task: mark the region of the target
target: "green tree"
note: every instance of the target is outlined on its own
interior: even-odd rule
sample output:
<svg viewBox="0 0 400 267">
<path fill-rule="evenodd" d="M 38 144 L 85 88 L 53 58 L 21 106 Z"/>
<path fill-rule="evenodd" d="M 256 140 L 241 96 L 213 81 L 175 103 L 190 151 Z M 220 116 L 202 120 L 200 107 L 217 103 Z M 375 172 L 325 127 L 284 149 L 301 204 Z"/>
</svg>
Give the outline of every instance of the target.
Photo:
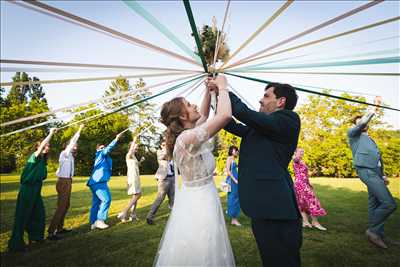
<svg viewBox="0 0 400 267">
<path fill-rule="evenodd" d="M 7 96 L 7 99 L 10 104 L 21 103 L 27 102 L 27 94 L 30 90 L 29 89 L 29 85 L 13 85 L 10 90 L 10 91 Z M 26 72 L 16 72 L 16 73 L 12 78 L 13 82 L 26 82 L 30 80 L 31 80 Z"/>
<path fill-rule="evenodd" d="M 7 101 L 5 95 L 5 89 L 1 87 L 0 90 L 0 106 L 1 108 L 5 108 L 7 104 Z"/>
<path fill-rule="evenodd" d="M 216 152 L 214 153 L 216 157 L 216 167 L 217 173 L 221 175 L 224 173 L 224 169 L 226 164 L 226 160 L 228 155 L 228 150 L 231 145 L 236 145 L 234 146 L 240 147 L 240 142 L 241 138 L 230 133 L 224 130 L 222 130 L 218 133 L 217 137 L 216 146 Z"/>
<path fill-rule="evenodd" d="M 352 103 L 347 101 L 328 98 L 321 96 L 312 95 L 307 98 L 307 102 L 296 109 L 301 119 L 301 129 L 298 147 L 302 147 L 305 151 L 304 159 L 308 166 L 309 170 L 311 176 L 342 177 L 355 177 L 357 176 L 352 165 L 352 154 L 348 143 L 347 132 L 349 128 L 353 126 L 351 120 L 357 115 L 364 115 L 367 111 L 367 105 Z M 400 177 L 400 164 L 398 160 L 398 155 L 400 155 L 400 131 L 394 131 L 387 124 L 382 121 L 383 114 L 383 110 L 379 110 L 377 115 L 373 118 L 369 124 L 370 128 L 368 132 L 376 142 L 381 152 L 385 168 L 385 172 L 387 176 L 396 177 Z M 227 156 L 228 146 L 235 145 L 239 147 L 240 138 L 222 130 L 218 135 L 217 149 L 216 156 L 217 173 L 222 174 L 224 169 Z M 342 94 L 343 97 L 365 101 L 364 97 L 355 97 L 348 94 Z M 290 169 L 292 172 L 292 164 L 289 164 Z"/>
<path fill-rule="evenodd" d="M 7 95 L 3 97 L 5 90 L 1 90 L 1 104 L 0 117 L 2 123 L 16 119 L 48 111 L 49 110 L 43 89 L 40 84 L 35 85 L 13 85 Z M 42 127 L 30 130 L 24 132 L 1 138 L 2 150 L 0 161 L 0 172 L 10 172 L 18 170 L 25 165 L 27 156 L 34 151 L 34 143 L 44 138 L 47 134 L 47 127 Z M 0 128 L 0 133 L 2 134 L 26 127 L 48 120 L 52 116 L 48 116 Z M 36 77 L 30 78 L 28 74 L 24 72 L 17 72 L 12 79 L 14 82 L 34 80 L 39 81 Z"/>
<path fill-rule="evenodd" d="M 90 175 L 91 173 L 95 156 L 97 143 L 107 145 L 114 139 L 117 134 L 125 129 L 129 126 L 129 120 L 126 114 L 119 113 L 115 113 L 110 115 L 86 122 L 78 142 L 78 148 L 77 155 L 75 159 L 75 169 L 76 175 Z M 112 151 L 111 156 L 113 160 L 113 175 L 126 175 L 126 169 L 125 156 L 128 149 L 128 145 L 131 140 L 130 134 L 123 134 L 119 140 L 114 150 Z M 69 142 L 69 141 L 78 129 L 79 125 L 74 125 L 73 127 L 69 127 L 61 133 L 60 142 L 62 144 Z M 82 114 L 77 114 L 71 122 L 78 121 L 93 115 L 99 114 L 103 111 L 99 109 L 95 109 Z"/>
<path fill-rule="evenodd" d="M 145 161 L 141 164 L 141 173 L 146 172 L 147 173 L 155 171 L 156 157 L 155 150 L 152 148 L 157 140 L 153 137 L 159 134 L 156 124 L 157 119 L 156 116 L 155 105 L 148 101 L 144 101 L 122 111 L 120 113 L 127 115 L 129 119 L 132 138 L 135 136 L 139 135 L 138 141 L 140 144 L 138 155 L 145 157 Z M 119 78 L 112 82 L 110 86 L 105 92 L 105 96 L 120 94 L 131 92 L 130 96 L 119 102 L 108 104 L 106 104 L 121 98 L 122 97 L 116 97 L 111 100 L 106 102 L 105 105 L 112 108 L 119 108 L 139 101 L 152 95 L 151 91 L 147 89 L 145 81 L 141 78 L 136 81 L 132 86 L 126 78 Z"/>
<path fill-rule="evenodd" d="M 305 150 L 305 160 L 309 168 L 310 174 L 312 176 L 349 177 L 355 177 L 356 173 L 352 165 L 352 156 L 347 137 L 347 131 L 352 125 L 351 120 L 357 115 L 364 115 L 367 111 L 367 105 L 353 103 L 346 101 L 313 95 L 308 97 L 307 102 L 297 110 L 301 118 L 301 131 L 298 146 Z M 395 160 L 392 156 L 393 152 L 399 149 L 396 144 L 396 139 L 393 135 L 393 131 L 388 130 L 388 125 L 382 122 L 383 112 L 381 109 L 370 123 L 370 128 L 369 133 L 379 145 L 384 161 L 388 163 L 387 170 L 389 175 L 396 175 L 395 170 L 399 168 L 393 167 Z M 355 97 L 348 94 L 342 94 L 343 97 L 365 101 L 364 97 Z M 379 134 L 383 132 L 387 135 Z M 394 147 L 388 147 L 394 145 Z"/>
<path fill-rule="evenodd" d="M 139 150 L 136 155 L 139 159 L 144 156 L 145 160 L 141 165 L 141 173 L 154 173 L 156 166 L 156 158 L 155 151 L 151 147 L 154 142 L 153 134 L 156 130 L 155 126 L 154 105 L 148 102 L 142 102 L 126 109 L 120 111 L 88 122 L 81 134 L 78 144 L 78 155 L 76 158 L 76 173 L 80 175 L 90 175 L 91 171 L 97 144 L 108 144 L 112 141 L 116 134 L 124 130 L 129 127 L 133 132 L 126 132 L 121 138 L 111 155 L 113 159 L 113 175 L 126 175 L 126 168 L 125 157 L 130 141 L 142 130 L 150 125 L 145 134 L 140 136 L 140 143 Z M 118 96 L 106 101 L 96 109 L 90 111 L 83 114 L 76 114 L 72 121 L 78 121 L 83 119 L 100 113 L 105 110 L 113 110 L 131 104 L 151 95 L 151 92 L 144 88 L 145 86 L 143 79 L 139 79 L 132 87 L 127 79 L 119 78 L 112 82 L 110 86 L 105 92 L 105 96 L 127 93 L 132 93 L 128 98 L 124 97 Z M 61 140 L 62 143 L 68 142 L 78 128 L 77 127 L 68 128 L 63 134 Z M 76 112 L 93 106 L 87 106 L 71 111 Z M 117 102 L 114 100 L 122 100 Z"/>
</svg>

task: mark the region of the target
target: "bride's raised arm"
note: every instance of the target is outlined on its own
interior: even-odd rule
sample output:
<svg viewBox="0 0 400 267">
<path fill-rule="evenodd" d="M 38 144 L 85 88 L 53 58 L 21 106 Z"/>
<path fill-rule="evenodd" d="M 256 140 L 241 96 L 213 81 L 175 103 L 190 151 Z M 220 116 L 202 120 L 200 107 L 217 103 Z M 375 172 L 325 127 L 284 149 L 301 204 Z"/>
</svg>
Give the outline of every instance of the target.
<svg viewBox="0 0 400 267">
<path fill-rule="evenodd" d="M 227 87 L 227 78 L 223 75 L 219 75 L 214 79 L 208 80 L 208 88 L 216 87 L 218 90 L 217 103 L 218 101 L 217 110 L 215 116 L 211 120 L 207 121 L 203 127 L 205 127 L 209 136 L 210 137 L 214 136 L 220 130 L 231 120 L 232 116 L 231 104 Z M 211 98 L 210 93 L 208 91 L 209 99 Z M 209 103 L 208 105 L 208 113 L 209 111 Z M 203 104 L 202 107 L 203 109 Z"/>
<path fill-rule="evenodd" d="M 200 110 L 201 118 L 196 122 L 196 126 L 198 126 L 204 123 L 208 119 L 210 110 L 211 96 L 210 92 L 207 87 L 207 84 L 208 80 L 206 80 L 205 85 L 206 85 L 205 92 L 200 108 Z"/>
</svg>

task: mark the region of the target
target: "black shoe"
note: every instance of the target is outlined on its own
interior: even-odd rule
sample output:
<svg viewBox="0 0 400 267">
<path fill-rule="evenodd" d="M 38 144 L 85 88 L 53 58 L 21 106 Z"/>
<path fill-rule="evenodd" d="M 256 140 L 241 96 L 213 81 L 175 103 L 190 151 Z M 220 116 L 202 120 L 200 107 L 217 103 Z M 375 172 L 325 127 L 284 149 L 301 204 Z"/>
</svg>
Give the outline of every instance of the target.
<svg viewBox="0 0 400 267">
<path fill-rule="evenodd" d="M 67 229 L 63 228 L 62 230 L 58 231 L 57 230 L 57 234 L 62 234 L 60 235 L 65 234 L 72 232 L 72 229 Z"/>
<path fill-rule="evenodd" d="M 146 221 L 148 225 L 154 225 L 154 221 L 152 219 L 148 218 L 146 218 Z"/>
<path fill-rule="evenodd" d="M 55 234 L 52 235 L 49 235 L 47 238 L 48 240 L 53 241 L 57 241 L 63 238 Z"/>
</svg>

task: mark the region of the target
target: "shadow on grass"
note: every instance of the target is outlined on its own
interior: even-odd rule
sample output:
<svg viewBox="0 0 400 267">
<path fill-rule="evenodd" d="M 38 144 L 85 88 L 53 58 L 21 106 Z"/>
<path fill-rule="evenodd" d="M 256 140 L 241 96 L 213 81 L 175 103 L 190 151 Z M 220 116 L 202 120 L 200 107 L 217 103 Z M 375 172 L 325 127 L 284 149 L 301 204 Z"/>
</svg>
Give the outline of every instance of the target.
<svg viewBox="0 0 400 267">
<path fill-rule="evenodd" d="M 17 182 L 2 182 L 0 185 L 0 189 L 2 193 L 12 192 L 17 190 L 17 193 L 20 185 L 20 183 L 19 181 Z M 43 186 L 53 186 L 55 187 L 57 180 L 51 179 L 53 180 L 46 181 L 46 179 L 44 183 L 43 182 Z"/>
<path fill-rule="evenodd" d="M 108 223 L 112 226 L 108 229 L 90 231 L 87 223 L 81 224 L 62 240 L 55 242 L 49 241 L 31 248 L 24 254 L 1 253 L 1 260 L 2 266 L 139 266 L 151 266 L 157 250 L 169 214 L 169 210 L 165 201 L 158 212 L 153 226 L 147 225 L 144 221 L 150 206 L 140 207 L 137 211 L 140 221 L 132 223 L 119 223 L 115 216 L 109 218 Z M 400 248 L 391 247 L 387 250 L 381 250 L 374 247 L 366 240 L 364 233 L 367 223 L 367 202 L 368 196 L 366 192 L 358 192 L 343 188 L 335 188 L 324 185 L 315 185 L 314 189 L 328 215 L 320 219 L 321 223 L 329 229 L 326 233 L 313 229 L 304 230 L 304 241 L 302 249 L 302 261 L 304 266 L 400 266 Z M 257 249 L 251 231 L 250 220 L 242 214 L 239 219 L 243 223 L 243 227 L 232 227 L 227 217 L 227 226 L 231 242 L 235 255 L 237 266 L 260 266 L 261 264 Z M 79 191 L 72 194 L 74 199 L 71 210 L 68 216 L 77 216 L 84 209 L 88 210 L 90 206 L 89 191 Z M 400 233 L 398 227 L 400 220 L 400 212 L 395 212 L 389 219 L 385 227 L 387 234 L 395 239 L 400 239 Z M 127 199 L 126 190 L 113 188 L 112 192 L 113 200 Z M 143 187 L 147 195 L 156 192 L 156 186 Z M 222 196 L 221 200 L 225 211 L 226 205 L 226 197 Z M 55 200 L 46 198 L 47 203 Z M 14 205 L 11 200 L 7 205 Z M 400 204 L 397 197 L 396 202 Z"/>
<path fill-rule="evenodd" d="M 19 254 L 5 252 L 1 253 L 1 260 L 2 266 L 132 266 L 151 266 L 154 257 L 168 217 L 170 212 L 165 201 L 157 214 L 155 225 L 150 226 L 146 224 L 145 220 L 149 207 L 138 208 L 137 213 L 140 220 L 136 222 L 122 223 L 114 216 L 109 217 L 107 221 L 111 228 L 104 230 L 90 230 L 89 223 L 82 224 L 78 227 L 74 228 L 70 234 L 65 235 L 64 239 L 54 242 L 46 240 L 43 244 L 39 244 L 35 246 L 29 247 L 27 252 L 23 254 Z"/>
<path fill-rule="evenodd" d="M 68 217 L 72 217 L 81 215 L 89 212 L 91 205 L 92 193 L 88 187 L 84 190 L 75 191 L 71 193 L 71 201 L 70 208 L 67 215 Z M 1 200 L 1 219 L 0 217 L 1 226 L 0 233 L 2 234 L 11 231 L 14 220 L 15 209 L 16 203 L 16 198 L 11 200 Z M 52 217 L 56 210 L 57 206 L 57 195 L 51 195 L 49 196 L 42 196 L 45 205 L 46 211 L 46 222 L 48 226 Z M 126 193 L 126 189 L 120 188 L 112 188 L 111 195 L 112 201 L 127 200 L 129 199 Z M 142 186 L 142 190 L 149 194 L 151 194 L 157 191 L 157 188 L 150 186 Z M 19 185 L 18 183 L 17 190 L 18 190 Z"/>
</svg>

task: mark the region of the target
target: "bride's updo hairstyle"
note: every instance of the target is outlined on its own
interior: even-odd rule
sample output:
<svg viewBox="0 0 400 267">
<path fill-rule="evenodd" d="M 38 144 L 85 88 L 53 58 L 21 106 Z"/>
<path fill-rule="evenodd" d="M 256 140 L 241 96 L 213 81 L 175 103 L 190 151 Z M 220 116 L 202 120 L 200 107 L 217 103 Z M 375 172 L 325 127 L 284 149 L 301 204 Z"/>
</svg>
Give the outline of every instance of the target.
<svg viewBox="0 0 400 267">
<path fill-rule="evenodd" d="M 167 153 L 168 159 L 172 159 L 172 156 L 176 140 L 179 135 L 184 129 L 183 125 L 179 118 L 185 111 L 184 101 L 183 103 L 184 97 L 176 97 L 169 101 L 164 103 L 161 110 L 161 122 L 167 127 L 165 140 L 166 142 Z"/>
</svg>

